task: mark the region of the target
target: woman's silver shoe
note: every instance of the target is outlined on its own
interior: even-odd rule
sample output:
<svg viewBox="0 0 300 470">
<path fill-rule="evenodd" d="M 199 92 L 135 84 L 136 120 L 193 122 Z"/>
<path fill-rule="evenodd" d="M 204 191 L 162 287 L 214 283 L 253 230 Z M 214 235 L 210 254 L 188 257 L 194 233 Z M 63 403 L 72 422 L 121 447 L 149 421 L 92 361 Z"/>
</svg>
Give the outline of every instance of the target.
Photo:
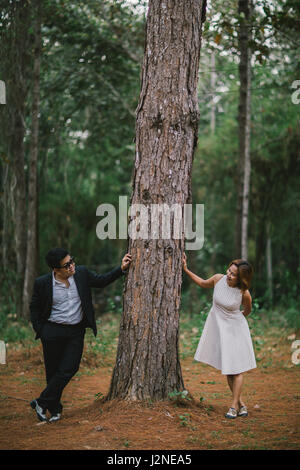
<svg viewBox="0 0 300 470">
<path fill-rule="evenodd" d="M 248 411 L 246 406 L 241 406 L 240 410 L 239 408 L 238 416 L 241 417 L 247 417 L 248 415 Z"/>
<path fill-rule="evenodd" d="M 233 419 L 237 418 L 237 412 L 235 408 L 230 407 L 226 415 L 224 416 L 229 419 Z"/>
</svg>

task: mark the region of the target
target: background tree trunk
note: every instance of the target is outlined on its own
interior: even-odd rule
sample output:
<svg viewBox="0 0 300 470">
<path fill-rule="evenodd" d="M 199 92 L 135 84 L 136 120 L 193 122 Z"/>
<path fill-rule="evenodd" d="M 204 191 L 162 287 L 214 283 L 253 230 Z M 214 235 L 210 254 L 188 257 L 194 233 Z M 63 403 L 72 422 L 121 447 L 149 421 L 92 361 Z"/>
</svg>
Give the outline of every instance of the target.
<svg viewBox="0 0 300 470">
<path fill-rule="evenodd" d="M 190 194 L 192 161 L 197 141 L 198 119 L 199 119 L 197 93 L 198 71 L 201 42 L 201 27 L 204 20 L 205 5 L 197 0 L 165 2 L 150 0 L 147 21 L 146 44 L 143 66 L 140 98 L 137 110 L 136 133 L 136 151 L 131 204 L 142 204 L 148 208 L 152 204 L 179 204 L 182 208 L 189 200 Z M 167 239 L 129 240 L 129 250 L 133 259 L 125 284 L 123 314 L 121 322 L 117 357 L 108 398 L 127 398 L 132 400 L 165 399 L 171 391 L 180 390 L 184 387 L 178 353 L 179 310 L 182 278 L 182 253 L 184 249 L 184 233 L 181 239 Z"/>
<path fill-rule="evenodd" d="M 215 51 L 212 51 L 211 56 L 211 88 L 212 92 L 211 109 L 210 125 L 211 133 L 213 134 L 215 133 L 216 125 L 216 109 L 215 96 L 216 80 L 217 76 L 215 68 Z"/>
<path fill-rule="evenodd" d="M 267 277 L 268 295 L 271 306 L 273 305 L 273 279 L 272 258 L 272 250 L 271 229 L 271 225 L 268 221 L 266 229 L 267 234 L 266 249 L 266 261 L 267 273 Z"/>
<path fill-rule="evenodd" d="M 240 88 L 240 92 L 238 114 L 239 150 L 238 179 L 238 189 L 236 219 L 236 257 L 247 259 L 248 255 L 248 227 L 249 205 L 250 175 L 251 171 L 250 148 L 251 105 L 251 51 L 249 46 L 249 42 L 251 38 L 251 0 L 239 0 L 238 10 L 240 17 L 239 39 L 240 61 L 239 66 Z"/>
<path fill-rule="evenodd" d="M 7 117 L 8 125 L 6 123 L 8 159 L 7 163 L 8 167 L 4 170 L 5 177 L 4 196 L 4 215 L 3 224 L 5 228 L 3 235 L 3 241 L 6 245 L 2 250 L 4 264 L 8 267 L 12 259 L 16 265 L 14 284 L 14 297 L 18 316 L 22 315 L 22 296 L 26 254 L 26 190 L 25 161 L 25 148 L 24 144 L 26 124 L 26 103 L 28 92 L 29 82 L 27 73 L 30 60 L 30 38 L 29 33 L 31 17 L 31 3 L 25 0 L 22 2 L 13 2 L 9 5 L 11 17 L 9 40 L 5 45 L 8 58 L 4 57 L 8 66 L 6 78 L 7 86 Z M 11 252 L 14 251 L 14 257 Z"/>
<path fill-rule="evenodd" d="M 28 317 L 29 313 L 29 304 L 31 297 L 33 288 L 34 280 L 37 274 L 37 257 L 38 252 L 37 241 L 37 211 L 38 207 L 37 202 L 37 174 L 38 152 L 39 116 L 40 88 L 40 73 L 41 51 L 41 23 L 42 9 L 41 0 L 36 0 L 35 11 L 35 34 L 34 57 L 33 86 L 32 113 L 32 129 L 29 162 L 28 202 L 27 231 L 26 258 L 23 292 L 23 298 L 22 307 L 23 317 Z"/>
</svg>

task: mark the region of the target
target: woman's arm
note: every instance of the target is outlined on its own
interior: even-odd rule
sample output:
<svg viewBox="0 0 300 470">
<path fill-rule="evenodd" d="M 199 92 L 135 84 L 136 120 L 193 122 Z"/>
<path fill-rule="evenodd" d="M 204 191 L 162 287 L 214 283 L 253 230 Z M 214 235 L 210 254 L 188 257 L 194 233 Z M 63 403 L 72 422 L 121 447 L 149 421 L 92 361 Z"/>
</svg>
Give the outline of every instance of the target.
<svg viewBox="0 0 300 470">
<path fill-rule="evenodd" d="M 213 288 L 218 281 L 220 280 L 223 275 L 221 274 L 216 274 L 210 278 L 205 280 L 195 274 L 188 269 L 187 266 L 186 256 L 184 252 L 183 257 L 183 268 L 187 275 L 198 285 L 203 288 Z"/>
<path fill-rule="evenodd" d="M 248 290 L 244 292 L 242 299 L 242 305 L 244 309 L 242 312 L 245 317 L 247 317 L 251 312 L 252 304 L 252 300 L 250 292 Z"/>
</svg>

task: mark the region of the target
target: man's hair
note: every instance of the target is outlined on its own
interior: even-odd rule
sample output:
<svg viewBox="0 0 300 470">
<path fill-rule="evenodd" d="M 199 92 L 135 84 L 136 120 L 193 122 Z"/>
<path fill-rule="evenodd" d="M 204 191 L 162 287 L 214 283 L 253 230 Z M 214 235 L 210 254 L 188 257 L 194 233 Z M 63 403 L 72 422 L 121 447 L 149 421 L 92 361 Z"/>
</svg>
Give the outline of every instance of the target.
<svg viewBox="0 0 300 470">
<path fill-rule="evenodd" d="M 60 268 L 60 261 L 66 257 L 69 253 L 68 251 L 62 248 L 54 248 L 49 251 L 45 257 L 46 262 L 49 267 L 53 269 L 54 268 Z"/>
</svg>

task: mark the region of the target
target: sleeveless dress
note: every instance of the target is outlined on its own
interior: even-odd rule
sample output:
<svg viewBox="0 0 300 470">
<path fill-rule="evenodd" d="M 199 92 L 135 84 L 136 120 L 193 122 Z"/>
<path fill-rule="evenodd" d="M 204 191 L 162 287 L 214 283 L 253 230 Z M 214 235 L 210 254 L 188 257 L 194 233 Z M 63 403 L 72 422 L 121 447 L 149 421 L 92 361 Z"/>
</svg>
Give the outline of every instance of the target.
<svg viewBox="0 0 300 470">
<path fill-rule="evenodd" d="M 197 361 L 205 363 L 210 365 L 221 371 L 225 375 L 232 375 L 241 373 L 257 367 L 249 328 L 247 320 L 240 310 L 242 298 L 242 293 L 239 288 L 231 287 L 227 284 L 227 277 L 225 274 L 217 283 L 214 288 L 213 299 L 213 305 L 208 315 L 194 358 Z"/>
</svg>

